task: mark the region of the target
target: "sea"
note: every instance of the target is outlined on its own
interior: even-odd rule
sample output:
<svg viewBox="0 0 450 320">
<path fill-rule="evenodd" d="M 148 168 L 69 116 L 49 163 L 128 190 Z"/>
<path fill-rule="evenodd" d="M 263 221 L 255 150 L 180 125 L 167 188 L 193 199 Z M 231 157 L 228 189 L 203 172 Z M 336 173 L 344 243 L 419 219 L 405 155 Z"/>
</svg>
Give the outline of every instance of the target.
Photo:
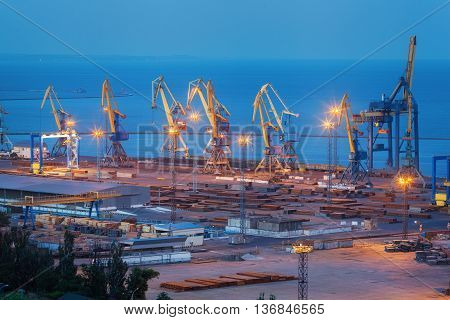
<svg viewBox="0 0 450 320">
<path fill-rule="evenodd" d="M 47 85 L 52 84 L 65 111 L 73 115 L 77 131 L 81 133 L 80 155 L 96 155 L 96 141 L 88 134 L 95 128 L 106 128 L 105 115 L 101 105 L 101 87 L 104 80 L 109 79 L 114 92 L 118 109 L 127 117 L 120 122 L 123 129 L 130 133 L 129 140 L 122 143 L 128 155 L 143 158 L 153 158 L 161 155 L 161 146 L 166 137 L 161 129 L 167 122 L 161 101 L 157 99 L 157 108 L 152 108 L 152 80 L 162 75 L 176 99 L 185 105 L 190 81 L 200 78 L 212 81 L 217 99 L 230 111 L 229 119 L 231 130 L 230 140 L 232 157 L 262 158 L 263 144 L 258 116 L 252 123 L 253 103 L 256 94 L 263 84 L 270 82 L 276 90 L 288 109 L 299 117 L 284 117 L 286 128 L 303 163 L 327 163 L 329 155 L 328 136 L 322 125 L 323 120 L 329 118 L 328 109 L 339 102 L 343 95 L 347 93 L 354 114 L 366 110 L 371 101 L 380 100 L 383 94 L 390 95 L 405 70 L 406 63 L 402 60 L 378 60 L 370 59 L 359 62 L 348 60 L 243 60 L 230 59 L 214 60 L 182 56 L 160 57 L 97 56 L 92 57 L 16 55 L 4 56 L 0 61 L 0 103 L 8 113 L 4 118 L 4 125 L 12 142 L 30 141 L 29 132 L 49 133 L 57 130 L 48 102 L 41 110 L 41 100 Z M 433 155 L 450 155 L 450 60 L 424 60 L 416 59 L 412 89 L 419 106 L 420 161 L 422 174 L 431 175 L 431 160 Z M 192 155 L 200 157 L 209 140 L 207 118 L 200 102 L 197 97 L 190 106 L 201 114 L 200 122 L 192 123 L 187 119 L 188 130 L 184 137 Z M 339 165 L 346 165 L 349 149 L 344 126 L 338 128 L 337 151 Z M 375 156 L 375 167 L 381 168 L 385 166 L 387 154 L 378 152 Z M 244 151 L 237 143 L 238 135 L 249 135 L 251 142 Z M 367 128 L 362 124 L 360 143 L 362 150 L 367 148 Z M 438 175 L 443 177 L 446 169 L 443 162 L 438 168 Z M 282 105 L 274 98 L 275 106 L 281 111 Z M 388 143 L 381 136 L 380 143 Z"/>
</svg>

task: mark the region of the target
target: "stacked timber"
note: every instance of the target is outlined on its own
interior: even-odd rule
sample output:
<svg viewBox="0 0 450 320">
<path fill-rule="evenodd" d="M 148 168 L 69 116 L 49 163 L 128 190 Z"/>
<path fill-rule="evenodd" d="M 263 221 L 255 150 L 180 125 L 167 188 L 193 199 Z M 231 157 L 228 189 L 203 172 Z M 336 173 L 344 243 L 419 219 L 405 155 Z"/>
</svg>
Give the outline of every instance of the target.
<svg viewBox="0 0 450 320">
<path fill-rule="evenodd" d="M 231 286 L 247 285 L 254 284 L 283 281 L 296 280 L 295 276 L 274 273 L 254 272 L 241 272 L 231 275 L 221 275 L 216 278 L 191 278 L 175 282 L 165 282 L 160 284 L 160 287 L 177 291 L 187 291 L 217 288 Z"/>
</svg>

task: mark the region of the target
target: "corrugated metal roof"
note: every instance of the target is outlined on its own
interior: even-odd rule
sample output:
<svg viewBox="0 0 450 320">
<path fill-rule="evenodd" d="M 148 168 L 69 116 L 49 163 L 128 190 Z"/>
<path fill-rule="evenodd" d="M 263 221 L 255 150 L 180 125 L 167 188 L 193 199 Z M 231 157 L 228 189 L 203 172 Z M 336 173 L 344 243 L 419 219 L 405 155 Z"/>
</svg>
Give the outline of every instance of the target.
<svg viewBox="0 0 450 320">
<path fill-rule="evenodd" d="M 203 228 L 203 227 L 197 224 L 189 222 L 181 222 L 177 223 L 157 224 L 154 225 L 156 230 L 162 231 L 179 230 L 192 229 Z"/>
<path fill-rule="evenodd" d="M 181 236 L 162 237 L 154 238 L 139 238 L 141 239 L 133 238 L 119 241 L 119 243 L 126 245 L 138 245 L 159 244 L 168 244 L 179 243 L 183 243 L 187 240 L 187 236 L 183 236 L 179 235 Z"/>
<path fill-rule="evenodd" d="M 4 174 L 0 174 L 0 189 L 24 191 L 29 192 L 54 194 L 69 195 L 74 195 L 88 192 L 101 191 L 108 189 L 119 187 L 119 184 L 111 183 L 104 183 L 70 180 L 64 179 L 48 178 L 29 176 L 25 176 Z"/>
</svg>

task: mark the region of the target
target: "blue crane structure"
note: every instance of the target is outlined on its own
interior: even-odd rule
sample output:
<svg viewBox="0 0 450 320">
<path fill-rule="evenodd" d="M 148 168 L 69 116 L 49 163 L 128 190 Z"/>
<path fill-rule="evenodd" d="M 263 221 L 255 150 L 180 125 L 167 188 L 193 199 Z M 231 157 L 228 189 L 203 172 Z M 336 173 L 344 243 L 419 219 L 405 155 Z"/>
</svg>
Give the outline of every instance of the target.
<svg viewBox="0 0 450 320">
<path fill-rule="evenodd" d="M 416 36 L 410 36 L 408 59 L 405 74 L 401 76 L 397 84 L 388 98 L 383 94 L 381 101 L 371 102 L 368 110 L 354 116 L 354 122 L 368 123 L 368 167 L 369 173 L 372 173 L 374 166 L 374 152 L 387 152 L 386 168 L 391 170 L 397 172 L 403 168 L 411 169 L 420 175 L 419 156 L 419 128 L 418 105 L 411 90 L 414 65 L 416 42 Z M 401 133 L 401 119 L 406 116 L 406 129 L 403 135 Z M 384 135 L 387 135 L 387 146 L 378 140 Z M 400 155 L 404 155 L 402 160 Z M 398 97 L 401 92 L 401 97 Z"/>
</svg>

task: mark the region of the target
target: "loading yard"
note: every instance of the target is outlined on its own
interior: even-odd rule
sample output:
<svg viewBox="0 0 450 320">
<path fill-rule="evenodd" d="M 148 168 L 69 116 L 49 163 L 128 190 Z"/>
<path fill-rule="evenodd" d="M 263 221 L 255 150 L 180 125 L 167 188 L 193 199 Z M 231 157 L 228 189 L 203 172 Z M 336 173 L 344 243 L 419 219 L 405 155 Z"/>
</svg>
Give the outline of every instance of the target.
<svg viewBox="0 0 450 320">
<path fill-rule="evenodd" d="M 29 215 L 32 221 L 30 240 L 39 247 L 57 251 L 67 229 L 76 236 L 77 265 L 87 262 L 94 251 L 102 253 L 107 262 L 108 250 L 115 241 L 125 248 L 123 258 L 130 265 L 141 266 L 154 265 L 161 275 L 158 280 L 150 282 L 149 298 L 167 289 L 175 299 L 256 299 L 259 293 L 273 294 L 279 299 L 296 299 L 300 285 L 307 285 L 307 260 L 310 255 L 310 283 L 312 299 L 445 299 L 449 275 L 448 230 L 450 165 L 445 179 L 436 179 L 435 160 L 450 160 L 447 156 L 433 157 L 433 177 L 423 177 L 419 164 L 418 104 L 411 90 L 416 41 L 414 35 L 410 40 L 406 70 L 389 97 L 370 104 L 370 109 L 354 115 L 347 94 L 330 111 L 322 126 L 328 136 L 328 164 L 308 164 L 300 162 L 296 150 L 296 138 L 290 136 L 290 127 L 299 115 L 292 112 L 285 104 L 281 94 L 269 83 L 264 84 L 254 97 L 252 122 L 259 120 L 262 159 L 248 161 L 245 156 L 233 159 L 230 147 L 232 138 L 229 119 L 232 111 L 222 104 L 211 80 L 197 79 L 189 82 L 186 106 L 176 99 L 162 75 L 152 82 L 152 108 L 162 110 L 168 122 L 163 127 L 164 140 L 159 157 L 136 159 L 127 154 L 124 145 L 130 134 L 125 130 L 126 116 L 120 111 L 108 79 L 102 83 L 101 106 L 106 118 L 105 127 L 95 128 L 92 133 L 97 149 L 97 157 L 79 156 L 80 136 L 71 115 L 63 108 L 51 84 L 45 92 L 40 108 L 49 101 L 56 126 L 56 132 L 30 133 L 30 145 L 21 147 L 20 152 L 5 151 L 0 162 L 0 193 L 2 209 L 13 215 L 13 225 L 26 227 Z M 197 110 L 203 110 L 210 126 L 204 135 L 209 139 L 202 157 L 192 155 L 183 137 L 187 130 L 187 120 L 195 127 L 201 116 Z M 337 130 L 344 121 L 350 149 L 348 165 L 337 165 Z M 373 152 L 387 152 L 386 166 L 380 169 L 373 168 Z M 241 134 L 235 140 L 243 153 L 252 144 L 253 136 Z M 360 144 L 363 124 L 369 132 L 367 151 Z M 57 139 L 50 153 L 46 147 L 47 139 Z M 387 135 L 387 146 L 377 141 L 378 135 Z M 400 119 L 406 119 L 406 132 L 401 133 Z M 294 243 L 305 250 L 291 250 Z M 417 246 L 407 241 L 422 241 Z M 394 240 L 385 247 L 385 240 Z M 8 141 L 4 133 L 1 141 Z"/>
</svg>

